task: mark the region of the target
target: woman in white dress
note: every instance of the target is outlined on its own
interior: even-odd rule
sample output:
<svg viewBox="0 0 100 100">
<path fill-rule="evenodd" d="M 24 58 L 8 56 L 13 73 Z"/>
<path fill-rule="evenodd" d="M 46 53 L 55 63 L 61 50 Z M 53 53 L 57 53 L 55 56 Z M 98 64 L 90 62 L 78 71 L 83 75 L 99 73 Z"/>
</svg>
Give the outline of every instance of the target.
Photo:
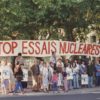
<svg viewBox="0 0 100 100">
<path fill-rule="evenodd" d="M 72 65 L 70 63 L 67 68 L 66 66 L 67 79 L 68 81 L 68 88 L 71 89 L 73 88 L 72 84 L 73 80 L 73 74 Z"/>
<path fill-rule="evenodd" d="M 42 70 L 42 77 L 43 81 L 42 81 L 44 93 L 45 92 L 49 91 L 48 90 L 48 84 L 49 86 L 48 77 L 48 66 L 45 62 Z"/>
<path fill-rule="evenodd" d="M 56 65 L 57 65 L 58 78 L 58 90 L 62 90 L 63 88 L 63 77 L 62 73 L 64 72 L 64 65 L 62 61 L 62 59 L 63 58 L 59 57 Z"/>
</svg>

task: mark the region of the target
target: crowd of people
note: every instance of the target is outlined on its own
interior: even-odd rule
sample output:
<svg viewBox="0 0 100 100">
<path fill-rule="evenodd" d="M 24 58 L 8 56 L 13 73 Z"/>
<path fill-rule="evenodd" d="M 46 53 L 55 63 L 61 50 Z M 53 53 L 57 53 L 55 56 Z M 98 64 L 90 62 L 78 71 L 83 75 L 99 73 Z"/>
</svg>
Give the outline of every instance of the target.
<svg viewBox="0 0 100 100">
<path fill-rule="evenodd" d="M 25 67 L 24 63 L 24 59 L 21 54 L 22 53 L 19 53 L 15 60 L 15 67 L 13 68 L 12 64 L 3 60 L 1 61 L 0 68 L 0 83 L 1 93 L 3 94 L 12 93 L 16 93 L 18 92 L 22 94 L 24 93 L 24 88 L 27 88 L 28 79 L 28 72 L 32 73 L 31 74 L 32 80 L 32 91 L 38 92 L 47 92 L 51 91 L 56 92 L 65 91 L 63 92 L 68 92 L 69 90 L 82 88 L 86 87 L 88 88 L 92 88 L 95 86 L 100 86 L 100 60 L 96 61 L 97 62 L 89 60 L 87 64 L 85 61 L 77 61 L 79 60 L 70 61 L 70 60 L 66 58 L 63 61 L 61 56 L 57 58 L 55 52 L 52 52 L 52 54 L 49 61 L 45 61 L 43 58 L 39 60 L 35 59 L 32 66 L 31 66 L 29 70 Z M 26 76 L 23 74 L 26 72 Z M 23 78 L 27 77 L 26 79 Z M 23 72 L 24 69 L 24 73 Z M 22 80 L 24 79 L 24 81 Z"/>
</svg>

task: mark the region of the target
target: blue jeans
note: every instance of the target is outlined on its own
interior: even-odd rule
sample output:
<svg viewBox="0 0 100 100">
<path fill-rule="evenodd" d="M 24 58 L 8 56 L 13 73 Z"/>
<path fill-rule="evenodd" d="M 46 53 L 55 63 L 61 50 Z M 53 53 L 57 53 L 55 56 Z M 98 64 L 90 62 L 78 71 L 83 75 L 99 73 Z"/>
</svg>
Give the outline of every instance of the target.
<svg viewBox="0 0 100 100">
<path fill-rule="evenodd" d="M 93 87 L 93 76 L 88 76 L 88 87 L 91 88 Z"/>
<path fill-rule="evenodd" d="M 79 76 L 80 75 L 76 74 L 74 75 L 73 76 L 73 88 L 76 88 L 74 89 L 79 88 Z"/>
<path fill-rule="evenodd" d="M 52 91 L 58 91 L 57 81 L 56 83 L 55 81 L 52 85 Z"/>
<path fill-rule="evenodd" d="M 96 76 L 96 86 L 100 86 L 100 76 Z"/>
<path fill-rule="evenodd" d="M 21 81 L 16 81 L 14 92 L 22 91 L 23 89 Z"/>
</svg>

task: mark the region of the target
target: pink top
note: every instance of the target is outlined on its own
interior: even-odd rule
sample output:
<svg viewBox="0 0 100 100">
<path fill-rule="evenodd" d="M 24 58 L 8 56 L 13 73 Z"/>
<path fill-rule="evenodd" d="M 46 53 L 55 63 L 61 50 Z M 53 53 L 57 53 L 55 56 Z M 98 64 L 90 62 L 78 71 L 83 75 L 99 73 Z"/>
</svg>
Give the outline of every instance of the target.
<svg viewBox="0 0 100 100">
<path fill-rule="evenodd" d="M 57 74 L 54 74 L 52 77 L 52 82 L 57 82 L 58 81 L 58 77 Z"/>
</svg>

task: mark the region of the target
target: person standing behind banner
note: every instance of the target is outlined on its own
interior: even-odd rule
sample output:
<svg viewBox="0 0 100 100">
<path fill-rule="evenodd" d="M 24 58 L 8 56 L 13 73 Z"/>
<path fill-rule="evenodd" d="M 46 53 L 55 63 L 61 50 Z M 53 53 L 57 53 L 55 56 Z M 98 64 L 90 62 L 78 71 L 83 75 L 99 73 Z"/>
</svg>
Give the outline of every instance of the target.
<svg viewBox="0 0 100 100">
<path fill-rule="evenodd" d="M 9 87 L 9 92 L 12 92 L 14 90 L 15 84 L 15 79 L 14 74 L 12 68 L 12 66 L 10 62 L 9 63 L 8 61 L 7 66 L 10 72 L 10 77 L 9 84 L 10 82 Z"/>
<path fill-rule="evenodd" d="M 6 94 L 7 93 L 4 82 L 3 70 L 5 67 L 5 61 L 2 60 L 1 62 L 0 69 L 0 73 L 1 85 L 1 92 L 2 94 Z M 9 82 L 8 81 L 8 83 L 9 83 Z"/>
<path fill-rule="evenodd" d="M 23 89 L 22 84 L 21 82 L 23 78 L 23 74 L 21 66 L 19 63 L 18 61 L 14 69 L 14 73 L 16 80 L 15 86 L 14 93 L 18 92 L 23 93 Z"/>
<path fill-rule="evenodd" d="M 62 89 L 63 89 L 63 77 L 62 73 L 64 72 L 64 65 L 62 61 L 62 59 L 63 58 L 59 57 L 57 62 L 57 66 L 58 78 L 58 84 L 59 90 Z"/>
<path fill-rule="evenodd" d="M 88 83 L 88 77 L 87 70 L 87 66 L 86 66 L 84 61 L 83 61 L 80 67 L 81 80 L 81 84 L 83 87 L 87 87 Z"/>
<path fill-rule="evenodd" d="M 36 59 L 35 58 L 34 63 L 31 68 L 31 71 L 33 76 L 32 77 L 33 86 L 33 90 L 37 92 L 40 90 L 40 79 L 39 81 L 40 72 L 39 65 Z"/>
<path fill-rule="evenodd" d="M 100 86 L 100 62 L 98 60 L 95 66 L 96 79 L 96 86 Z"/>
<path fill-rule="evenodd" d="M 68 83 L 68 88 L 69 90 L 73 89 L 72 83 L 73 81 L 73 74 L 72 65 L 70 63 L 67 68 L 66 66 L 67 79 Z"/>
<path fill-rule="evenodd" d="M 26 89 L 27 88 L 28 80 L 28 68 L 24 66 L 23 66 L 22 70 L 23 74 L 22 85 L 23 89 Z"/>
<path fill-rule="evenodd" d="M 72 65 L 73 69 L 72 67 L 73 71 L 73 87 L 74 89 L 78 89 L 79 87 L 79 67 L 77 63 L 73 63 L 73 67 Z"/>
<path fill-rule="evenodd" d="M 52 78 L 54 70 L 53 67 L 53 63 L 51 62 L 49 62 L 48 67 L 48 74 L 49 86 L 49 90 L 52 90 Z"/>
<path fill-rule="evenodd" d="M 87 67 L 88 80 L 88 88 L 92 88 L 93 86 L 93 77 L 95 72 L 94 68 L 95 70 L 95 65 L 93 61 L 90 60 Z"/>
<path fill-rule="evenodd" d="M 50 63 L 51 61 L 54 65 L 54 70 L 56 70 L 56 53 L 54 52 L 52 52 L 52 54 L 50 58 Z"/>
<path fill-rule="evenodd" d="M 13 73 L 9 65 L 8 64 L 7 66 L 5 61 L 1 61 L 1 65 L 2 69 L 1 73 L 2 79 L 2 85 L 3 89 L 5 92 L 6 95 L 7 93 L 11 92 L 11 86 L 10 88 L 11 84 L 11 78 L 13 74 Z"/>
<path fill-rule="evenodd" d="M 68 92 L 68 87 L 67 74 L 65 70 L 63 73 L 63 77 L 64 89 L 65 92 Z"/>
<path fill-rule="evenodd" d="M 42 77 L 43 81 L 42 79 L 43 84 L 42 82 L 43 86 L 43 90 L 44 92 L 48 92 L 49 81 L 48 80 L 48 72 L 49 74 L 48 70 L 49 72 L 47 63 L 44 63 L 44 65 L 42 71 Z"/>
<path fill-rule="evenodd" d="M 42 82 L 43 81 L 42 76 L 42 72 L 44 65 L 44 60 L 42 59 L 41 58 L 39 66 L 40 72 L 40 83 L 41 91 L 43 89 Z"/>
<path fill-rule="evenodd" d="M 18 53 L 17 57 L 15 59 L 15 67 L 17 63 L 18 61 L 20 65 L 24 65 L 24 60 L 21 53 Z"/>
<path fill-rule="evenodd" d="M 56 71 L 54 71 L 52 77 L 51 82 L 52 80 L 52 91 L 54 92 L 58 92 L 58 85 L 57 87 L 58 81 L 58 75 Z"/>
</svg>

